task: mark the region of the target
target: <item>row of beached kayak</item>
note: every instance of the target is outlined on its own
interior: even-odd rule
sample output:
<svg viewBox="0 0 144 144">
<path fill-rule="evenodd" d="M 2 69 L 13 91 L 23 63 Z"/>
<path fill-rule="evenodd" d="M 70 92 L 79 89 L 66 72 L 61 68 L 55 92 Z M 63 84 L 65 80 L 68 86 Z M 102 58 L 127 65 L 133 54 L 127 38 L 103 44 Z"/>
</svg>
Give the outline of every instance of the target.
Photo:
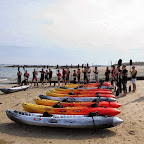
<svg viewBox="0 0 144 144">
<path fill-rule="evenodd" d="M 123 120 L 115 116 L 121 112 L 117 109 L 122 105 L 118 103 L 117 104 L 115 97 L 110 89 L 111 89 L 111 87 L 110 83 L 102 83 L 104 84 L 100 86 L 96 84 L 82 85 L 73 84 L 69 84 L 65 86 L 60 88 L 56 88 L 52 91 L 48 91 L 45 95 L 41 95 L 37 98 L 34 99 L 35 103 L 36 104 L 28 103 L 23 103 L 22 105 L 24 109 L 27 112 L 22 112 L 14 110 L 7 110 L 7 116 L 13 121 L 32 125 L 45 126 L 58 127 L 81 128 L 104 128 L 113 127 L 122 123 L 124 121 Z M 81 88 L 84 87 L 84 89 Z M 106 87 L 104 88 L 101 87 Z"/>
</svg>

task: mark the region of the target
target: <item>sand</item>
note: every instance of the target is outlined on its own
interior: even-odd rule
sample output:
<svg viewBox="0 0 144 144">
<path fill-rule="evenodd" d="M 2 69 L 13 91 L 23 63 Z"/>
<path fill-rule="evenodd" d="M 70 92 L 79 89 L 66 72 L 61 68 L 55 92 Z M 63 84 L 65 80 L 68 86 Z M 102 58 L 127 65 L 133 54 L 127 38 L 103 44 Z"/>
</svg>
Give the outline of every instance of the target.
<svg viewBox="0 0 144 144">
<path fill-rule="evenodd" d="M 120 109 L 122 114 L 117 115 L 125 121 L 122 124 L 116 127 L 106 129 L 102 129 L 94 131 L 93 129 L 69 129 L 59 128 L 41 127 L 33 126 L 18 124 L 12 121 L 6 116 L 5 111 L 8 109 L 12 109 L 22 111 L 24 111 L 21 104 L 24 102 L 29 102 L 34 103 L 33 99 L 41 94 L 45 94 L 49 89 L 53 89 L 55 87 L 47 87 L 47 86 L 36 88 L 28 89 L 27 91 L 23 91 L 15 93 L 8 94 L 4 94 L 0 92 L 0 106 L 0 144 L 48 144 L 46 143 L 53 144 L 65 144 L 69 143 L 74 144 L 76 143 L 81 144 L 111 144 L 115 143 L 124 144 L 142 144 L 144 140 L 144 98 L 143 89 L 144 81 L 137 81 L 137 91 L 134 93 L 128 93 L 126 97 L 118 96 L 117 101 L 123 105 Z M 5 87 L 10 87 L 13 85 L 8 85 Z M 128 85 L 129 87 L 129 82 Z"/>
</svg>

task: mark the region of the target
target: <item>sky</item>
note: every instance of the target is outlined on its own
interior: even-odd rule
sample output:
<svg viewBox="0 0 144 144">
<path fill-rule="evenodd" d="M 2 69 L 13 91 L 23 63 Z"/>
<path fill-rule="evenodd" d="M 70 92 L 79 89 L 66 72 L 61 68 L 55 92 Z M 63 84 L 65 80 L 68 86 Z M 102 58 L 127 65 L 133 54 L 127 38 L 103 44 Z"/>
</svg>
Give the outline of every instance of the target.
<svg viewBox="0 0 144 144">
<path fill-rule="evenodd" d="M 134 61 L 144 61 L 144 21 L 143 17 L 144 11 L 143 7 L 144 1 L 142 0 L 0 0 L 0 64 L 33 64 L 56 65 L 84 64 L 88 63 L 90 64 L 107 65 L 111 63 L 116 63 L 121 58 L 123 62 L 127 62 L 131 59 Z"/>
</svg>

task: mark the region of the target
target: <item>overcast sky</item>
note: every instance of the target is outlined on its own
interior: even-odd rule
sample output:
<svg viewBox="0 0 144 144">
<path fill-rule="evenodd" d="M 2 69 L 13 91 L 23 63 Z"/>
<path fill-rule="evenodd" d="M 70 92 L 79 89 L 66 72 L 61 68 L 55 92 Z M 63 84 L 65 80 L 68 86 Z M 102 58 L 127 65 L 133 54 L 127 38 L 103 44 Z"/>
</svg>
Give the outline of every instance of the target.
<svg viewBox="0 0 144 144">
<path fill-rule="evenodd" d="M 144 20 L 143 16 L 144 12 L 144 0 L 0 0 L 0 64 L 39 64 L 54 65 L 58 64 L 62 65 L 69 64 L 80 64 L 84 63 L 95 64 L 103 64 L 107 65 L 111 60 L 114 64 L 120 57 L 125 62 L 131 59 L 134 61 L 144 61 Z"/>
</svg>

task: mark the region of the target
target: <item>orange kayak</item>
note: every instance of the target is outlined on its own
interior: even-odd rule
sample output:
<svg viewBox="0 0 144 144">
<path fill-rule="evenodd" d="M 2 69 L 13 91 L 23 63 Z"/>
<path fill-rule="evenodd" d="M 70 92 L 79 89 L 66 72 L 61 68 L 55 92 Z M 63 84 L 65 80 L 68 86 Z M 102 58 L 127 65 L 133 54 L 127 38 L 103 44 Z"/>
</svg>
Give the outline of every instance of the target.
<svg viewBox="0 0 144 144">
<path fill-rule="evenodd" d="M 97 91 L 95 92 L 102 91 L 112 91 L 108 89 L 67 89 L 59 88 L 55 88 L 55 91 L 70 92 L 68 93 L 73 92 L 78 92 L 87 91 L 85 92 L 93 91 Z"/>
<path fill-rule="evenodd" d="M 97 107 L 93 108 L 85 107 L 73 107 L 59 108 L 55 108 L 48 106 L 33 104 L 27 103 L 23 103 L 22 105 L 25 110 L 32 113 L 42 113 L 42 114 L 46 111 L 50 114 L 56 114 L 71 115 L 89 115 L 91 113 L 96 113 L 101 115 L 114 116 L 119 114 L 120 112 L 121 111 L 115 108 L 111 108 Z"/>
<path fill-rule="evenodd" d="M 99 94 L 97 93 L 106 94 L 112 94 L 112 91 L 105 91 L 101 90 L 95 91 L 73 91 L 69 92 L 65 91 L 60 91 L 50 90 L 50 92 L 52 92 L 62 94 L 72 94 L 76 95 L 89 94 Z"/>
<path fill-rule="evenodd" d="M 51 100 L 36 98 L 34 100 L 36 104 L 40 105 L 53 106 L 59 104 L 60 107 L 64 106 L 65 107 L 88 107 L 95 106 L 96 102 L 62 102 Z M 118 108 L 122 105 L 116 102 L 112 102 L 102 101 L 100 102 L 98 102 L 97 107 L 103 107 L 101 106 L 106 107 Z"/>
<path fill-rule="evenodd" d="M 115 96 L 111 94 L 88 94 L 78 95 L 74 95 L 62 94 L 50 92 L 46 92 L 47 97 L 48 96 L 61 97 L 66 97 L 64 96 L 71 97 L 110 97 L 115 98 Z"/>
</svg>

